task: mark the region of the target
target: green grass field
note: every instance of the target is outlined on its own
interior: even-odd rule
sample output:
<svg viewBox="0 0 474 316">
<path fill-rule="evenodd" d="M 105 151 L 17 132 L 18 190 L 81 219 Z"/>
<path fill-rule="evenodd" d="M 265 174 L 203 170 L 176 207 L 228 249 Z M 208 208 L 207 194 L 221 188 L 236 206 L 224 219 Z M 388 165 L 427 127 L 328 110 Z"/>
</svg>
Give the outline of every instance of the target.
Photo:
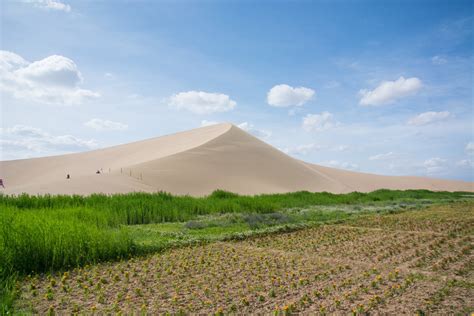
<svg viewBox="0 0 474 316">
<path fill-rule="evenodd" d="M 9 311 L 17 294 L 15 290 L 16 280 L 30 274 L 70 270 L 75 267 L 107 261 L 115 261 L 186 245 L 207 243 L 220 240 L 244 239 L 253 236 L 295 230 L 324 223 L 337 223 L 348 219 L 362 218 L 368 214 L 387 213 L 419 208 L 425 205 L 436 203 L 445 203 L 469 199 L 465 193 L 432 192 L 423 190 L 401 191 L 381 190 L 366 194 L 360 193 L 341 194 L 298 192 L 294 193 L 252 196 L 242 196 L 219 190 L 206 197 L 173 196 L 165 193 L 148 194 L 138 193 L 121 195 L 63 196 L 0 196 L 0 298 L 3 312 Z"/>
</svg>

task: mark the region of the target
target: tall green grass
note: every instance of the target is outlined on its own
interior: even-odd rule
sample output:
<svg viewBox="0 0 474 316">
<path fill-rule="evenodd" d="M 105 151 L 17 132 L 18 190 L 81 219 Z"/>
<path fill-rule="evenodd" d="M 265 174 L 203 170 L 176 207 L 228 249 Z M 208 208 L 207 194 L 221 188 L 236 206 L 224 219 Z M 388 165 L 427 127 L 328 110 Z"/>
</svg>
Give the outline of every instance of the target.
<svg viewBox="0 0 474 316">
<path fill-rule="evenodd" d="M 17 275 L 66 269 L 87 264 L 128 257 L 134 254 L 136 250 L 128 232 L 121 228 L 109 226 L 106 216 L 94 210 L 80 209 L 31 209 L 23 210 L 13 207 L 1 206 L 0 211 L 0 315 L 6 314 L 13 303 L 15 296 L 15 279 Z"/>
<path fill-rule="evenodd" d="M 380 190 L 369 193 L 332 194 L 327 192 L 317 193 L 312 193 L 304 191 L 284 194 L 274 194 L 250 196 L 243 196 L 221 190 L 217 190 L 207 197 L 176 196 L 161 192 L 152 194 L 146 193 L 136 193 L 109 195 L 95 194 L 88 196 L 80 196 L 56 195 L 32 196 L 28 195 L 12 196 L 0 195 L 0 207 L 13 207 L 19 210 L 35 210 L 39 209 L 60 210 L 75 208 L 84 208 L 107 214 L 106 221 L 111 225 L 123 224 L 128 225 L 180 221 L 187 221 L 198 215 L 217 213 L 244 212 L 259 213 L 269 213 L 280 209 L 292 207 L 301 207 L 312 205 L 356 204 L 368 202 L 419 199 L 456 199 L 466 193 L 434 192 L 423 190 L 395 191 L 387 190 Z"/>
<path fill-rule="evenodd" d="M 100 214 L 92 215 L 90 211 L 72 209 L 69 215 L 68 209 L 51 211 L 50 210 L 20 211 L 16 209 L 8 208 L 2 210 L 0 217 L 0 265 L 6 270 L 13 270 L 24 273 L 62 269 L 109 259 L 127 256 L 133 248 L 132 241 L 122 229 L 109 227 L 104 217 Z"/>
</svg>

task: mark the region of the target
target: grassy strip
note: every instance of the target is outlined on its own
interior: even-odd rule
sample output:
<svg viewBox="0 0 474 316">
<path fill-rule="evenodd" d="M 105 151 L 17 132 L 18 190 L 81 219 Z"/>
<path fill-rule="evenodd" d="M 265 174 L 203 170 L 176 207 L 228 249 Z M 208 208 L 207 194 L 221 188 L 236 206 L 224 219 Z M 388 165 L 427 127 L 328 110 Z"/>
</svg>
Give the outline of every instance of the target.
<svg viewBox="0 0 474 316">
<path fill-rule="evenodd" d="M 60 218 L 54 213 L 41 211 L 35 212 L 20 212 L 10 209 L 2 210 L 0 221 L 0 269 L 7 271 L 13 270 L 25 274 L 35 272 L 62 269 L 66 269 L 77 266 L 117 258 L 126 257 L 133 249 L 133 242 L 122 228 L 113 229 L 88 220 L 81 220 L 68 217 Z"/>
<path fill-rule="evenodd" d="M 330 206 L 315 206 L 307 208 L 297 208 L 282 210 L 278 212 L 261 214 L 255 213 L 237 213 L 200 216 L 193 220 L 184 223 L 180 222 L 139 225 L 133 225 L 124 227 L 136 245 L 138 250 L 142 252 L 155 252 L 174 247 L 178 245 L 183 245 L 220 240 L 242 239 L 268 233 L 291 231 L 315 225 L 339 223 L 350 220 L 369 218 L 375 215 L 393 214 L 416 209 L 420 209 L 429 202 L 423 199 L 422 201 L 407 203 L 379 203 L 368 205 Z"/>
<path fill-rule="evenodd" d="M 129 226 L 125 228 L 129 233 L 132 239 L 136 244 L 139 251 L 143 253 L 156 252 L 166 249 L 184 245 L 196 244 L 227 240 L 239 240 L 254 236 L 259 236 L 271 233 L 292 231 L 304 228 L 315 224 L 339 222 L 350 217 L 353 213 L 338 211 L 305 210 L 302 214 L 294 215 L 292 211 L 284 211 L 275 213 L 263 214 L 227 214 L 219 216 L 204 216 L 197 220 L 193 220 L 186 223 L 167 223 Z"/>
<path fill-rule="evenodd" d="M 199 215 L 221 213 L 236 213 L 240 212 L 259 213 L 269 213 L 283 209 L 316 205 L 328 205 L 357 204 L 381 201 L 393 201 L 429 199 L 429 200 L 448 199 L 456 200 L 465 197 L 466 193 L 460 192 L 433 192 L 425 190 L 414 190 L 402 191 L 380 190 L 369 193 L 361 193 L 355 192 L 346 194 L 312 193 L 305 191 L 283 194 L 272 194 L 249 196 L 242 196 L 221 190 L 217 190 L 210 195 L 205 197 L 177 196 L 162 192 L 150 194 L 146 193 L 137 193 L 110 195 L 73 196 L 57 195 L 32 196 L 28 195 L 12 196 L 0 195 L 0 207 L 11 207 L 21 210 L 36 210 L 40 209 L 57 210 L 76 208 L 97 211 L 106 214 L 106 220 L 109 225 L 128 225 L 166 222 L 187 221 Z"/>
<path fill-rule="evenodd" d="M 17 277 L 17 273 L 9 273 L 4 271 L 0 271 L 0 315 L 9 315 L 12 311 L 12 306 L 16 297 L 16 293 L 15 289 Z"/>
</svg>

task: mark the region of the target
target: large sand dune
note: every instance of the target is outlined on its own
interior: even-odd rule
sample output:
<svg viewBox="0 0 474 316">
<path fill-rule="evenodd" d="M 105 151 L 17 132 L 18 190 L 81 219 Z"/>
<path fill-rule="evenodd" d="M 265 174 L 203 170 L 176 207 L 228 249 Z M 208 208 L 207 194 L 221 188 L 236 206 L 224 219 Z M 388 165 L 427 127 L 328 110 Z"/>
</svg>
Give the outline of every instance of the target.
<svg viewBox="0 0 474 316">
<path fill-rule="evenodd" d="M 474 191 L 474 183 L 417 177 L 393 177 L 353 172 L 309 164 L 291 157 L 230 124 L 220 124 L 189 131 L 133 143 L 88 152 L 49 157 L 0 162 L 0 178 L 4 179 L 6 187 L 3 192 L 10 194 L 28 193 L 33 194 L 66 194 L 121 193 L 136 191 L 154 192 L 161 190 L 177 194 L 205 195 L 216 189 L 223 189 L 243 194 L 250 194 L 288 192 L 302 190 L 341 193 L 355 191 L 367 192 L 382 188 L 397 189 L 421 189 L 455 191 Z M 101 174 L 94 173 L 99 169 L 103 169 Z M 71 179 L 66 179 L 66 174 L 71 174 Z"/>
</svg>

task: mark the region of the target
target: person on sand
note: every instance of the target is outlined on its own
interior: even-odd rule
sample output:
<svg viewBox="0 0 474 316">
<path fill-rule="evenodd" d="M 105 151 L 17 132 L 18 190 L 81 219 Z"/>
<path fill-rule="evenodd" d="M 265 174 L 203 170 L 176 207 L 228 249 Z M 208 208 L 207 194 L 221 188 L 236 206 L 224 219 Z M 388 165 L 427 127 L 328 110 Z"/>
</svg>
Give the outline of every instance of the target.
<svg viewBox="0 0 474 316">
<path fill-rule="evenodd" d="M 0 178 L 0 186 L 4 188 L 5 188 L 3 181 L 4 180 Z"/>
<path fill-rule="evenodd" d="M 100 174 L 101 173 L 99 169 L 98 171 L 97 169 L 96 174 Z"/>
<path fill-rule="evenodd" d="M 67 174 L 66 179 L 70 179 L 70 174 Z"/>
</svg>

